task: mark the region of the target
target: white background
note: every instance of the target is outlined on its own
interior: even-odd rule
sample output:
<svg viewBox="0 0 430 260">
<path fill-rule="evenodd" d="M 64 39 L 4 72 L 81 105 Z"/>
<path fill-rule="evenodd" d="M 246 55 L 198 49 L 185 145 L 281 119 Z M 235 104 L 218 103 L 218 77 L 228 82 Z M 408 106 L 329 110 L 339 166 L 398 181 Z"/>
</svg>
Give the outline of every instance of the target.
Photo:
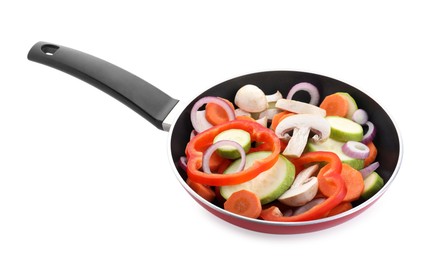
<svg viewBox="0 0 430 260">
<path fill-rule="evenodd" d="M 18 1 L 2 2 L 0 10 L 0 246 L 0 259 L 164 259 L 172 255 L 184 259 L 347 259 L 403 257 L 428 258 L 428 185 L 429 181 L 427 120 L 429 99 L 429 8 L 424 1 L 362 1 L 352 4 L 341 1 L 197 1 Z M 403 139 L 404 151 L 402 166 L 397 177 L 386 193 L 367 211 L 346 223 L 323 231 L 296 235 L 268 235 L 238 228 L 217 218 L 198 205 L 185 191 L 174 176 L 168 160 L 167 147 L 168 133 L 158 130 L 124 105 L 98 90 L 70 76 L 26 59 L 27 52 L 35 42 L 43 40 L 75 48 L 105 59 L 145 79 L 177 99 L 188 100 L 208 88 L 227 79 L 252 72 L 272 70 L 303 70 L 327 75 L 354 85 L 369 94 L 389 112 L 397 124 Z"/>
</svg>

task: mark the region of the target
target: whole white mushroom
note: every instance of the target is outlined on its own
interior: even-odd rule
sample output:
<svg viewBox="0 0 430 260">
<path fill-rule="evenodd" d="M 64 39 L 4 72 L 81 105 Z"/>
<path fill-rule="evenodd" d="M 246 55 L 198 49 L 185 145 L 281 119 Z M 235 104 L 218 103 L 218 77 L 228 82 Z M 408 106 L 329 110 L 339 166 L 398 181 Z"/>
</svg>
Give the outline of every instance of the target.
<svg viewBox="0 0 430 260">
<path fill-rule="evenodd" d="M 268 104 L 267 99 L 265 93 L 261 89 L 256 86 L 251 84 L 247 84 L 240 88 L 237 92 L 235 97 L 234 102 L 239 108 L 245 111 L 252 113 L 256 113 L 264 111 L 268 108 Z"/>
</svg>

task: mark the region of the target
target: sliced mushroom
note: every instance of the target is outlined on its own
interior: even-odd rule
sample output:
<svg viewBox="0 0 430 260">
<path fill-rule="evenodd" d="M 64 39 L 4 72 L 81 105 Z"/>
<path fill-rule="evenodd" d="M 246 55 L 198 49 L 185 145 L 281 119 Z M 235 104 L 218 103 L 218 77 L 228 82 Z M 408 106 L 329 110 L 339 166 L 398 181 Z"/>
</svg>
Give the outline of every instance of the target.
<svg viewBox="0 0 430 260">
<path fill-rule="evenodd" d="M 306 180 L 315 175 L 315 174 L 319 168 L 319 166 L 318 164 L 314 164 L 314 165 L 308 167 L 302 170 L 295 178 L 293 183 L 290 188 L 291 189 L 298 187 L 306 182 Z"/>
<path fill-rule="evenodd" d="M 235 109 L 235 116 L 247 116 L 251 117 L 251 113 L 243 110 L 239 108 Z"/>
<path fill-rule="evenodd" d="M 317 177 L 311 176 L 319 169 L 318 165 L 314 165 L 305 169 L 298 174 L 291 187 L 277 199 L 281 202 L 286 205 L 294 207 L 303 206 L 314 198 L 318 191 L 318 181 Z"/>
<path fill-rule="evenodd" d="M 281 99 L 282 99 L 282 95 L 281 92 L 277 91 L 276 93 L 270 95 L 266 95 L 266 97 L 268 104 L 269 108 L 273 108 L 278 100 Z"/>
<path fill-rule="evenodd" d="M 261 89 L 254 85 L 249 84 L 240 88 L 237 92 L 235 97 L 234 102 L 239 108 L 245 111 L 252 113 L 256 113 L 264 111 L 268 108 L 268 104 L 267 99 L 265 93 Z"/>
<path fill-rule="evenodd" d="M 323 109 L 317 106 L 307 103 L 299 101 L 288 99 L 279 99 L 276 103 L 275 107 L 284 110 L 300 114 L 313 114 L 318 115 L 322 117 L 326 117 L 326 110 Z"/>
<path fill-rule="evenodd" d="M 278 198 L 279 201 L 286 205 L 296 207 L 305 205 L 306 203 L 310 201 L 314 198 L 318 191 L 318 181 L 317 177 L 312 177 L 308 179 L 307 178 L 306 182 L 299 186 L 288 190 L 282 195 Z"/>
<path fill-rule="evenodd" d="M 296 158 L 301 156 L 308 141 L 309 135 L 311 132 L 316 134 L 312 137 L 312 141 L 316 142 L 325 141 L 330 135 L 330 124 L 324 117 L 316 115 L 310 114 L 298 114 L 289 116 L 282 120 L 278 125 L 275 130 L 275 132 L 278 137 L 289 141 L 284 151 L 283 150 L 283 155 Z M 293 131 L 292 137 L 288 134 Z"/>
<path fill-rule="evenodd" d="M 260 113 L 259 115 L 260 119 L 262 117 L 267 117 L 267 119 L 272 120 L 274 116 L 275 115 L 281 112 L 282 110 L 275 108 L 268 108 L 268 109 Z"/>
<path fill-rule="evenodd" d="M 263 116 L 256 120 L 256 122 L 265 127 L 267 127 L 268 119 L 266 116 Z"/>
</svg>

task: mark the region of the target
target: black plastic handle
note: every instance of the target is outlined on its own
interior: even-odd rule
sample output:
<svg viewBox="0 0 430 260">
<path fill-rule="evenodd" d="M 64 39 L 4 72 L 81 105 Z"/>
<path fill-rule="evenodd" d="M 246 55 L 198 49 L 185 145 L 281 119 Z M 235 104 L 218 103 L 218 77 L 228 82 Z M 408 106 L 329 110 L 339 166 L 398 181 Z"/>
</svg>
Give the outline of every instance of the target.
<svg viewBox="0 0 430 260">
<path fill-rule="evenodd" d="M 54 68 L 76 77 L 100 89 L 123 103 L 142 116 L 159 129 L 163 130 L 163 122 L 178 101 L 144 80 L 108 62 L 93 56 L 67 47 L 45 42 L 37 42 L 30 50 L 28 54 L 28 59 Z"/>
</svg>

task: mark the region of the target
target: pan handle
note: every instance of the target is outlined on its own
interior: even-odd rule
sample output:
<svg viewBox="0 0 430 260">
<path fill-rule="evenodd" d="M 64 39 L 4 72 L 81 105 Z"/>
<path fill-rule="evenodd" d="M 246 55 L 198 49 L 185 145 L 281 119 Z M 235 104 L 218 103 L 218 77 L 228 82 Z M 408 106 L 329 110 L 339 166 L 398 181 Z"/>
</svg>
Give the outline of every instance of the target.
<svg viewBox="0 0 430 260">
<path fill-rule="evenodd" d="M 143 117 L 159 129 L 164 130 L 163 122 L 178 101 L 144 80 L 108 62 L 88 54 L 67 47 L 45 42 L 37 42 L 30 50 L 27 57 L 29 60 L 43 64 L 54 68 L 76 77 L 96 87 L 120 101 Z"/>
</svg>

